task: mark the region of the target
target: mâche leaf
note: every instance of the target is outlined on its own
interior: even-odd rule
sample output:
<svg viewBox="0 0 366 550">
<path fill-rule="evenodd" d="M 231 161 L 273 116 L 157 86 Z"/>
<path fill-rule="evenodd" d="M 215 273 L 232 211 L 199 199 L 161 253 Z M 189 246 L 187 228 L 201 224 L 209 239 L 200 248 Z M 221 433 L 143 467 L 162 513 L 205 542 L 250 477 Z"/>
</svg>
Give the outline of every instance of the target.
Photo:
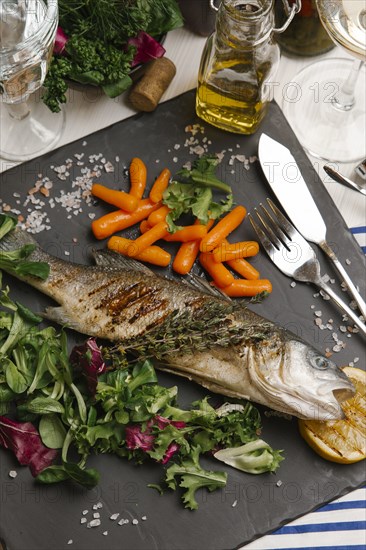
<svg viewBox="0 0 366 550">
<path fill-rule="evenodd" d="M 100 347 L 92 337 L 74 349 L 69 360 L 67 336 L 64 330 L 58 334 L 53 327 L 41 328 L 37 326 L 39 318 L 23 306 L 10 300 L 9 289 L 0 292 L 0 413 L 0 445 L 12 450 L 20 463 L 29 466 L 33 475 L 42 483 L 54 483 L 69 480 L 90 489 L 100 481 L 98 471 L 85 467 L 91 453 L 113 453 L 140 463 L 151 460 L 167 466 L 165 484 L 168 489 L 183 489 L 182 499 L 187 508 L 196 509 L 198 505 L 195 495 L 198 489 L 206 487 L 210 491 L 225 486 L 227 474 L 201 468 L 200 457 L 223 452 L 224 461 L 253 473 L 277 470 L 283 457 L 259 438 L 261 426 L 260 414 L 250 402 L 225 403 L 215 410 L 207 398 L 195 402 L 187 409 L 180 408 L 177 402 L 179 388 L 160 386 L 152 361 L 148 359 L 129 362 L 125 351 L 115 347 Z M 203 345 L 207 344 L 210 329 L 216 334 L 219 326 L 220 338 L 229 338 L 228 343 L 234 341 L 236 336 L 227 332 L 221 320 L 219 309 L 209 310 L 204 316 L 184 324 L 183 345 L 192 349 L 189 332 L 198 322 L 205 334 Z M 180 325 L 175 325 L 172 318 L 160 337 L 160 344 L 153 335 L 151 345 L 160 345 L 165 352 L 169 346 L 169 331 L 180 331 Z M 56 464 L 57 449 L 61 449 L 62 464 Z M 74 462 L 70 462 L 71 449 L 80 457 Z M 16 415 L 16 420 L 5 417 L 12 410 Z"/>
<path fill-rule="evenodd" d="M 43 443 L 48 447 L 54 449 L 61 449 L 63 445 L 66 435 L 66 430 L 60 418 L 57 414 L 48 414 L 43 416 L 40 420 L 39 427 L 39 432 Z"/>
</svg>

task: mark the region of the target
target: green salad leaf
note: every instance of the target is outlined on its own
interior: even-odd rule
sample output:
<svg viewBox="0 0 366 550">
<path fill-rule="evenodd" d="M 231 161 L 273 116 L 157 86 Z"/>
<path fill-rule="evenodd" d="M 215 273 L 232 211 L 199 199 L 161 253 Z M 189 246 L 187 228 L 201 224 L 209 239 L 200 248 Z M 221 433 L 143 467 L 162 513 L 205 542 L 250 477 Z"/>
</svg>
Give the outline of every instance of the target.
<svg viewBox="0 0 366 550">
<path fill-rule="evenodd" d="M 94 339 L 89 339 L 86 344 L 76 346 L 70 355 L 65 330 L 58 334 L 53 327 L 39 328 L 39 318 L 13 301 L 7 288 L 0 292 L 0 410 L 2 415 L 11 413 L 10 402 L 15 416 L 15 421 L 2 416 L 3 429 L 9 434 L 5 447 L 12 450 L 18 458 L 25 456 L 37 481 L 47 484 L 69 480 L 91 490 L 99 481 L 99 472 L 86 466 L 90 454 L 109 453 L 132 460 L 137 464 L 153 460 L 162 466 L 162 481 L 158 489 L 180 490 L 185 507 L 193 510 L 198 508 L 197 491 L 204 488 L 210 491 L 225 487 L 228 473 L 204 468 L 199 460 L 203 457 L 213 460 L 212 455 L 247 472 L 258 473 L 276 471 L 283 456 L 257 437 L 261 430 L 261 419 L 258 411 L 250 402 L 226 403 L 215 409 L 207 397 L 193 403 L 185 410 L 178 405 L 178 388 L 160 385 L 152 361 L 129 361 L 124 352 L 114 348 L 100 348 Z M 33 457 L 32 445 L 37 442 L 37 455 Z M 93 384 L 87 383 L 93 373 Z"/>
</svg>

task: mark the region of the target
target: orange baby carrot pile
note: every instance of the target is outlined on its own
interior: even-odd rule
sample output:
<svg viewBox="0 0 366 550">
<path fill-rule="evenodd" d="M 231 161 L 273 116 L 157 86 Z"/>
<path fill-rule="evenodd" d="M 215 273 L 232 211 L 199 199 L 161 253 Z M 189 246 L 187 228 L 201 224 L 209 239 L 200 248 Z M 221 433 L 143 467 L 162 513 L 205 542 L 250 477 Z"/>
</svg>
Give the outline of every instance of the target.
<svg viewBox="0 0 366 550">
<path fill-rule="evenodd" d="M 260 279 L 260 274 L 246 259 L 259 253 L 259 244 L 254 241 L 240 241 L 232 243 L 228 242 L 227 237 L 240 226 L 246 215 L 246 208 L 241 205 L 236 206 L 216 223 L 211 218 L 207 224 L 202 224 L 197 218 L 193 225 L 186 225 L 169 234 L 168 217 L 172 210 L 162 202 L 164 193 L 168 188 L 171 174 L 167 168 L 163 169 L 151 187 L 147 198 L 143 198 L 147 184 L 147 169 L 142 160 L 136 157 L 131 160 L 129 169 L 130 181 L 130 192 L 113 190 L 99 184 L 92 184 L 92 194 L 110 204 L 120 208 L 92 222 L 92 231 L 97 239 L 110 238 L 107 245 L 110 249 L 132 258 L 155 265 L 165 267 L 169 265 L 172 259 L 170 254 L 161 247 L 156 245 L 157 241 L 176 242 L 181 244 L 173 258 L 172 269 L 183 276 L 189 273 L 197 259 L 203 268 L 212 279 L 212 284 L 231 297 L 245 297 L 254 296 L 264 291 L 271 292 L 273 287 L 268 279 Z M 135 240 L 127 239 L 113 234 L 140 223 L 140 234 Z"/>
</svg>

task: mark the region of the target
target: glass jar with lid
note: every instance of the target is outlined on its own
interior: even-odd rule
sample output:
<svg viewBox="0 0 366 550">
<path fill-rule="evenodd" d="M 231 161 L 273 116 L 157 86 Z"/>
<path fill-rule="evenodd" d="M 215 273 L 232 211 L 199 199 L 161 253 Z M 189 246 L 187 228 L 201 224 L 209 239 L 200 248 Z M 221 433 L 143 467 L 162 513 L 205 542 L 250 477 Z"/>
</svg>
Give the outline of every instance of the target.
<svg viewBox="0 0 366 550">
<path fill-rule="evenodd" d="M 215 30 L 208 39 L 203 52 L 199 71 L 196 101 L 196 113 L 205 121 L 224 130 L 244 134 L 251 134 L 255 132 L 264 116 L 273 91 L 274 79 L 279 61 L 279 47 L 274 37 L 275 33 L 284 31 L 300 7 L 299 0 L 292 7 L 284 0 L 288 13 L 288 19 L 282 28 L 276 30 L 274 20 L 274 0 L 222 0 L 218 11 Z"/>
</svg>

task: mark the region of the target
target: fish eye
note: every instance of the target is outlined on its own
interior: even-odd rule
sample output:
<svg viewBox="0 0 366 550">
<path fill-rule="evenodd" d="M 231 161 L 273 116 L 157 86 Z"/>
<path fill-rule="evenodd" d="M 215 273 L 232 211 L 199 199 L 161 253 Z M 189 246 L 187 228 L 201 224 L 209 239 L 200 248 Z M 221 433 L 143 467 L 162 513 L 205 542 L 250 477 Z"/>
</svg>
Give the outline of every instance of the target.
<svg viewBox="0 0 366 550">
<path fill-rule="evenodd" d="M 312 366 L 320 370 L 324 370 L 330 367 L 330 363 L 325 357 L 318 355 L 320 356 L 314 356 L 310 358 L 310 363 L 311 361 Z"/>
</svg>

